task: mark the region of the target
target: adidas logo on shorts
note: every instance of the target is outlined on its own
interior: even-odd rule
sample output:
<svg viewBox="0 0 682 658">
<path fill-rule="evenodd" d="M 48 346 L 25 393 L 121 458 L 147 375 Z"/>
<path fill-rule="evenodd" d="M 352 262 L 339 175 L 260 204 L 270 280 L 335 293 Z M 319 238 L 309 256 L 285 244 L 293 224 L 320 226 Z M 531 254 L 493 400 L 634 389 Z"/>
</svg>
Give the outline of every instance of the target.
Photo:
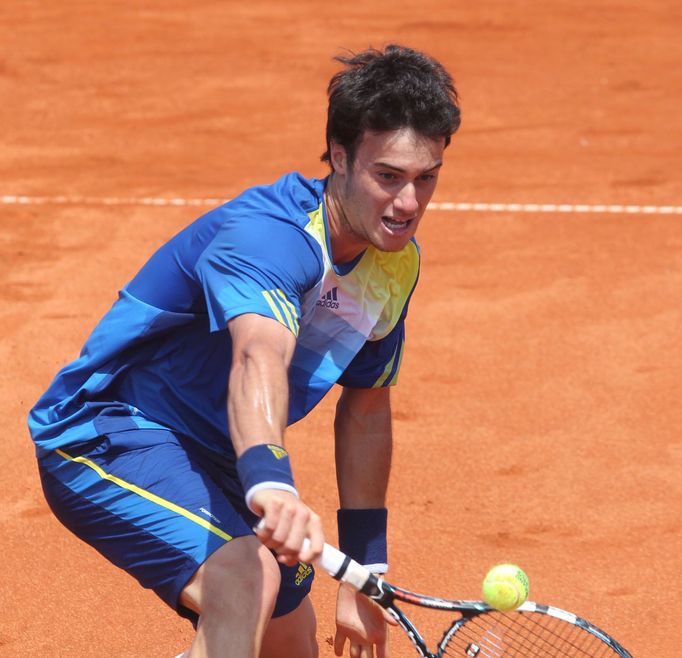
<svg viewBox="0 0 682 658">
<path fill-rule="evenodd" d="M 301 562 L 299 563 L 295 579 L 295 585 L 300 586 L 312 573 L 312 569 L 310 565 Z"/>
</svg>

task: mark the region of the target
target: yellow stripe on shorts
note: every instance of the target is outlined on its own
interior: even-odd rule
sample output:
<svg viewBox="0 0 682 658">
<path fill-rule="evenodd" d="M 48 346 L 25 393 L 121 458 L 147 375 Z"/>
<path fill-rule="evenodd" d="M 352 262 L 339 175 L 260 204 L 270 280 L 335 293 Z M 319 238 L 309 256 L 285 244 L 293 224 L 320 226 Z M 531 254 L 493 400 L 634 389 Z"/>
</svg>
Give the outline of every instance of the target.
<svg viewBox="0 0 682 658">
<path fill-rule="evenodd" d="M 135 485 L 113 475 L 105 472 L 99 465 L 83 457 L 74 457 L 69 455 L 60 449 L 56 449 L 57 454 L 70 461 L 80 463 L 94 470 L 101 478 L 109 481 L 124 489 L 128 490 L 150 501 L 174 512 L 203 527 L 227 541 L 234 539 L 222 530 L 209 522 L 205 519 L 196 515 L 189 511 L 173 503 Z"/>
<path fill-rule="evenodd" d="M 373 385 L 373 388 L 377 388 L 382 386 L 395 384 L 397 380 L 397 375 L 399 371 L 402 359 L 403 348 L 403 341 L 399 341 L 401 342 L 396 346 L 396 350 L 380 376 Z M 398 358 L 398 365 L 393 377 L 390 381 L 387 381 L 390 374 L 393 368 L 396 358 Z"/>
</svg>

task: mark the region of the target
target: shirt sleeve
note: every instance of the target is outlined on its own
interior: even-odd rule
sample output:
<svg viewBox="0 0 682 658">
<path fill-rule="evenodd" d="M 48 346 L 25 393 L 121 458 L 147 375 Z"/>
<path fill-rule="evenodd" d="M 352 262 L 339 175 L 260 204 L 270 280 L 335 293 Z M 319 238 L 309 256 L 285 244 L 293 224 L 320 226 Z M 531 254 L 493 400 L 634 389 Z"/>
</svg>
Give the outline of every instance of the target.
<svg viewBox="0 0 682 658">
<path fill-rule="evenodd" d="M 301 313 L 300 301 L 304 292 L 315 284 L 321 274 L 322 262 L 314 240 L 295 224 L 269 216 L 251 215 L 229 216 L 196 263 L 196 272 L 203 286 L 211 332 L 223 330 L 230 319 L 245 313 L 255 313 L 279 321 L 297 337 Z"/>
<path fill-rule="evenodd" d="M 406 307 L 401 317 L 391 332 L 382 339 L 375 341 L 366 341 L 364 345 L 348 366 L 338 381 L 340 385 L 356 388 L 375 388 L 396 385 L 402 358 L 405 339 L 405 325 Z"/>
</svg>

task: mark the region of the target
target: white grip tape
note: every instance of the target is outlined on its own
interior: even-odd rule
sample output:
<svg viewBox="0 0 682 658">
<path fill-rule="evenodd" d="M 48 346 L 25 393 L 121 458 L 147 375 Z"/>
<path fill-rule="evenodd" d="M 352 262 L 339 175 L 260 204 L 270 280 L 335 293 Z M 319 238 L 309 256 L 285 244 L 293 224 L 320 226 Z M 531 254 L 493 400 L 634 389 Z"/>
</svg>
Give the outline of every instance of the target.
<svg viewBox="0 0 682 658">
<path fill-rule="evenodd" d="M 342 568 L 347 558 L 345 554 L 332 546 L 325 543 L 320 557 L 317 561 L 318 565 L 333 577 L 337 577 L 337 575 Z M 370 571 L 356 561 L 351 559 L 347 565 L 345 571 L 339 579 L 340 581 L 350 585 L 357 590 L 361 590 L 367 582 L 371 575 Z M 308 548 L 309 544 L 309 539 L 304 539 L 304 548 Z"/>
<path fill-rule="evenodd" d="M 333 577 L 340 581 L 348 584 L 357 590 L 361 590 L 373 574 L 362 565 L 347 556 L 342 552 L 325 542 L 321 556 L 316 561 L 317 565 L 327 572 Z M 304 538 L 302 549 L 307 551 L 310 547 L 310 542 L 308 538 Z M 264 524 L 262 518 L 255 528 L 256 530 L 262 528 Z M 338 575 L 343 568 L 348 559 L 343 575 Z"/>
</svg>

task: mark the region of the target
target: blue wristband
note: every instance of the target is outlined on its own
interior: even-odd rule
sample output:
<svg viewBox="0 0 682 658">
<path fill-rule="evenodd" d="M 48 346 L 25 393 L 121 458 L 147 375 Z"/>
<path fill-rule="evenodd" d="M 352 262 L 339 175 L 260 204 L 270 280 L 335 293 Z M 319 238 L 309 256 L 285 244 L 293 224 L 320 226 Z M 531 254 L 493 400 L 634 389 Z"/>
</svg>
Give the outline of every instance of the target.
<svg viewBox="0 0 682 658">
<path fill-rule="evenodd" d="M 258 444 L 247 449 L 238 459 L 236 464 L 239 477 L 245 492 L 246 504 L 252 512 L 256 513 L 251 504 L 254 494 L 265 489 L 275 489 L 288 491 L 299 497 L 294 485 L 290 462 L 287 451 L 281 446 L 273 444 Z"/>
<path fill-rule="evenodd" d="M 388 570 L 387 555 L 387 518 L 388 512 L 386 508 L 368 508 L 366 509 L 339 509 L 337 513 L 339 544 L 340 550 L 373 572 L 378 573 L 384 573 Z"/>
</svg>

